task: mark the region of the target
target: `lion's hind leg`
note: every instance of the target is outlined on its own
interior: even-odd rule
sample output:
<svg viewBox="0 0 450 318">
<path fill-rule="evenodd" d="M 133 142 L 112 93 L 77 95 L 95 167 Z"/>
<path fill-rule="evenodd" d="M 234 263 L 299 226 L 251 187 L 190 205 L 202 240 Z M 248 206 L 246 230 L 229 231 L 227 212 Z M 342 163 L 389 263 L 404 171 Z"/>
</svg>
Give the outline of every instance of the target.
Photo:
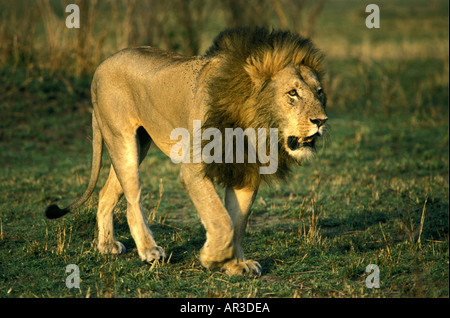
<svg viewBox="0 0 450 318">
<path fill-rule="evenodd" d="M 122 243 L 116 240 L 114 235 L 113 216 L 114 208 L 123 195 L 123 189 L 116 175 L 113 165 L 111 165 L 109 176 L 104 186 L 100 192 L 99 199 L 99 205 L 97 214 L 98 232 L 98 250 L 103 254 L 117 254 L 126 253 L 126 248 Z M 147 133 L 143 128 L 139 128 L 137 132 L 137 136 L 139 148 L 139 162 L 141 164 L 147 153 L 151 143 L 151 139 Z"/>
<path fill-rule="evenodd" d="M 98 232 L 98 250 L 103 254 L 117 254 L 124 253 L 126 250 L 123 244 L 115 239 L 113 225 L 113 211 L 115 206 L 124 193 L 115 173 L 113 166 L 111 165 L 109 176 L 105 185 L 100 192 L 99 199 L 99 205 L 97 214 Z"/>
<path fill-rule="evenodd" d="M 148 143 L 142 144 L 143 132 L 128 131 L 124 128 L 120 136 L 107 131 L 104 135 L 105 143 L 109 152 L 116 176 L 123 190 L 124 195 L 127 201 L 127 219 L 129 227 L 140 257 L 144 262 L 151 262 L 159 259 L 164 256 L 164 252 L 162 248 L 157 245 L 147 224 L 146 217 L 141 205 L 141 188 L 139 174 L 139 164 L 143 156 L 142 154 L 148 150 L 150 140 L 147 136 Z M 114 190 L 117 196 L 117 188 Z M 109 201 L 113 204 L 113 199 Z"/>
</svg>

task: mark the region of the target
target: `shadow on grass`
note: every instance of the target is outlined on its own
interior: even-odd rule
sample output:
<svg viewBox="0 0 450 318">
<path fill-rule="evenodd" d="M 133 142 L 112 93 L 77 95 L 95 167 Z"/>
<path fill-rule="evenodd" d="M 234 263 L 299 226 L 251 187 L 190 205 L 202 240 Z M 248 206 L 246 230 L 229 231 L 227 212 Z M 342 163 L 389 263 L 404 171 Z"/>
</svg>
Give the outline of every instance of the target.
<svg viewBox="0 0 450 318">
<path fill-rule="evenodd" d="M 363 232 L 368 230 L 373 227 L 378 227 L 385 224 L 398 224 L 397 229 L 392 229 L 389 233 L 390 237 L 401 239 L 405 236 L 418 236 L 420 231 L 421 240 L 438 240 L 447 237 L 449 233 L 449 206 L 448 202 L 444 202 L 437 198 L 428 198 L 424 209 L 424 203 L 416 204 L 405 201 L 398 203 L 396 207 L 390 212 L 381 210 L 372 210 L 366 209 L 361 212 L 350 212 L 345 214 L 328 216 L 319 220 L 320 231 L 322 236 L 332 239 L 340 236 L 345 233 L 354 232 Z M 308 226 L 305 230 L 308 231 Z"/>
</svg>

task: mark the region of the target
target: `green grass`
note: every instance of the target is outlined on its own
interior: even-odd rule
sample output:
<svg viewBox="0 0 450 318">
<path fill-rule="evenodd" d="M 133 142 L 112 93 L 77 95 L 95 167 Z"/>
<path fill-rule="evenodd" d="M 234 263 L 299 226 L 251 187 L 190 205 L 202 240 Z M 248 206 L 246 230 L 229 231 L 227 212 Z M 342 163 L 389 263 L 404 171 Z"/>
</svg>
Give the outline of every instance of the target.
<svg viewBox="0 0 450 318">
<path fill-rule="evenodd" d="M 327 51 L 330 136 L 319 149 L 316 160 L 305 166 L 295 168 L 288 182 L 261 189 L 254 203 L 244 244 L 247 257 L 259 261 L 263 268 L 262 278 L 231 277 L 204 269 L 197 259 L 206 235 L 193 205 L 178 183 L 178 167 L 153 147 L 141 167 L 143 199 L 155 238 L 168 255 L 163 263 L 152 266 L 140 261 L 126 221 L 126 205 L 124 200 L 117 205 L 115 216 L 116 237 L 128 248 L 126 255 L 102 256 L 96 249 L 96 211 L 99 190 L 106 180 L 110 160 L 105 154 L 98 188 L 91 200 L 73 214 L 55 221 L 45 219 L 43 212 L 50 202 L 59 201 L 63 206 L 83 192 L 89 177 L 91 157 L 90 126 L 89 78 L 75 78 L 62 72 L 50 74 L 43 70 L 4 65 L 0 70 L 0 281 L 0 297 L 347 297 L 448 297 L 449 271 L 448 237 L 449 205 L 448 53 L 432 55 L 428 49 L 381 61 L 377 50 L 362 58 L 333 54 L 334 43 L 325 40 L 334 24 L 337 28 L 336 40 L 344 37 L 342 22 L 324 19 L 315 34 Z M 391 4 L 381 22 L 391 26 L 405 15 L 411 19 L 389 37 L 389 29 L 380 29 L 378 35 L 354 26 L 364 8 L 354 5 L 342 10 L 339 18 L 350 22 L 347 46 L 357 51 L 364 46 L 364 37 L 385 43 L 425 41 L 426 30 L 416 39 L 414 21 L 429 21 L 429 33 L 448 41 L 448 31 L 441 34 L 440 26 L 448 22 L 448 17 L 437 14 L 442 8 L 417 12 L 410 7 Z M 81 276 L 80 289 L 68 289 L 65 285 L 67 264 L 78 264 Z M 380 270 L 380 289 L 370 289 L 365 286 L 368 264 L 377 264 Z M 331 1 L 322 17 L 332 17 L 337 3 Z"/>
</svg>

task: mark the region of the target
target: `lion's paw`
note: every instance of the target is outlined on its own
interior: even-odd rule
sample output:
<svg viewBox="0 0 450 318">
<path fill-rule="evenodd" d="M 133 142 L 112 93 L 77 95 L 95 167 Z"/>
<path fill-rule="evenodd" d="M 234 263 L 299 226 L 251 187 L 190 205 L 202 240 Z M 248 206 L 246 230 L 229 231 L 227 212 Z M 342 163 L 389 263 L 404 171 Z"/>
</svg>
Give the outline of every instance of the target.
<svg viewBox="0 0 450 318">
<path fill-rule="evenodd" d="M 165 257 L 165 254 L 163 248 L 159 246 L 155 246 L 150 248 L 143 251 L 139 251 L 139 255 L 142 261 L 149 263 L 153 262 Z"/>
<path fill-rule="evenodd" d="M 98 247 L 99 252 L 102 254 L 114 254 L 112 255 L 122 254 L 126 252 L 126 248 L 125 247 L 121 242 L 117 241 L 113 241 L 112 243 L 99 243 L 97 247 Z"/>
<path fill-rule="evenodd" d="M 222 270 L 227 274 L 230 276 L 237 275 L 255 276 L 260 277 L 262 272 L 262 269 L 259 263 L 255 261 L 251 260 L 238 261 L 236 260 L 232 260 L 227 262 L 222 266 Z"/>
</svg>

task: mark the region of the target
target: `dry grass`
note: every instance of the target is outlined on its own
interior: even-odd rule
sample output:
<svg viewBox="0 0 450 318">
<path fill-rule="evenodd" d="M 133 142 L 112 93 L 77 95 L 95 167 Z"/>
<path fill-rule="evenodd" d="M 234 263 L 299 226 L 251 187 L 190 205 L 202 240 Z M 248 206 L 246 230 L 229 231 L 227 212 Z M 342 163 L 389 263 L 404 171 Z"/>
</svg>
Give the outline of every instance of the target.
<svg viewBox="0 0 450 318">
<path fill-rule="evenodd" d="M 300 206 L 299 218 L 298 233 L 304 240 L 308 244 L 320 244 L 321 240 L 320 228 L 319 223 L 319 210 L 316 202 L 314 198 L 311 198 L 310 205 L 305 207 L 305 199 Z"/>
<path fill-rule="evenodd" d="M 0 63 L 5 64 L 24 65 L 30 68 L 46 69 L 51 72 L 62 71 L 78 76 L 90 75 L 102 59 L 125 47 L 141 45 L 150 45 L 191 55 L 201 54 L 210 44 L 213 36 L 226 27 L 241 25 L 271 25 L 299 30 L 305 24 L 305 33 L 311 34 L 323 8 L 324 0 L 307 7 L 307 0 L 293 2 L 277 0 L 269 1 L 254 0 L 245 2 L 225 0 L 219 2 L 198 0 L 187 1 L 177 0 L 168 2 L 160 0 L 149 2 L 130 0 L 107 1 L 69 0 L 58 2 L 50 0 L 39 0 L 31 2 L 20 0 L 13 3 L 4 1 L 0 2 L 1 19 L 0 24 Z M 80 29 L 68 29 L 65 25 L 65 7 L 73 2 L 80 7 Z M 298 14 L 305 17 L 303 24 L 299 18 L 293 15 Z"/>
</svg>

